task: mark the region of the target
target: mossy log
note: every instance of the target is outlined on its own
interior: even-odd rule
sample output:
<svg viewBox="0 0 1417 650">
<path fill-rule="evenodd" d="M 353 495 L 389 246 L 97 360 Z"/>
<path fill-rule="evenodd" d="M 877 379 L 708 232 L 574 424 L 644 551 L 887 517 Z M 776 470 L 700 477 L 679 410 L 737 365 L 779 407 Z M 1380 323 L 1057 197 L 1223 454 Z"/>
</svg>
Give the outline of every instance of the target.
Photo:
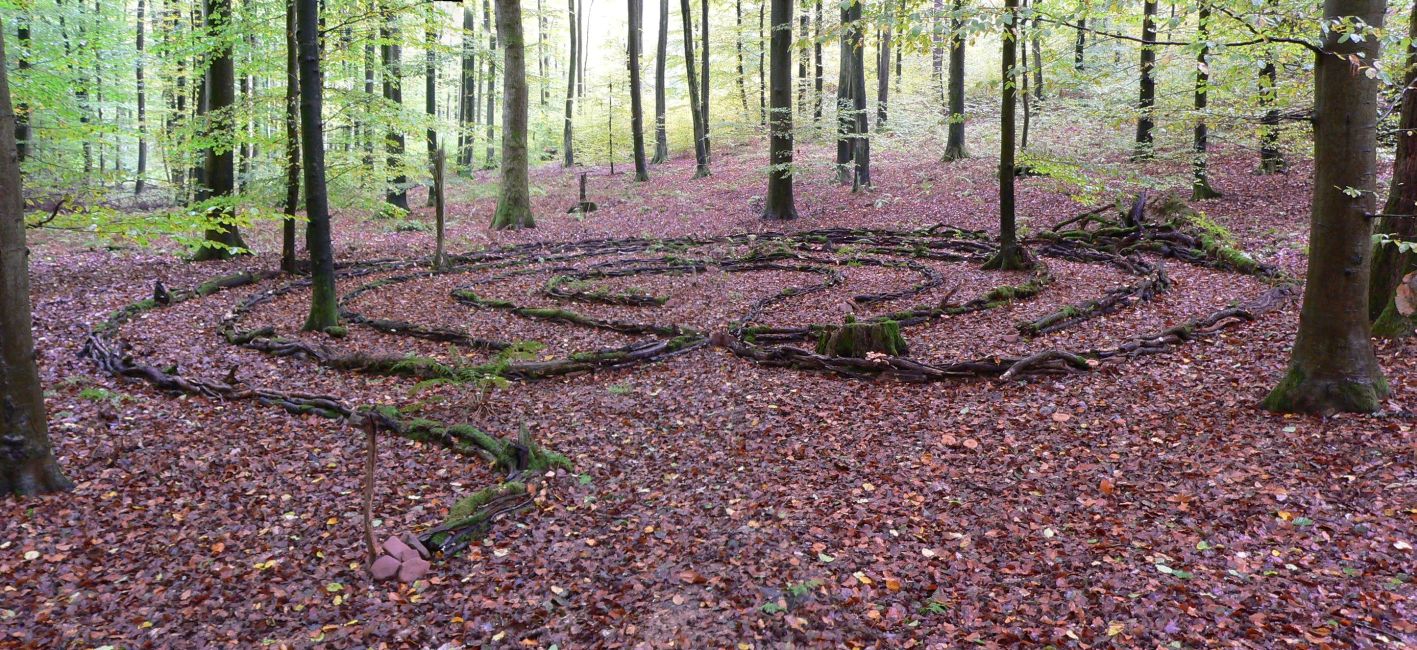
<svg viewBox="0 0 1417 650">
<path fill-rule="evenodd" d="M 896 321 L 890 320 L 866 322 L 857 322 L 849 319 L 844 325 L 825 328 L 819 335 L 816 350 L 818 354 L 837 357 L 866 358 L 869 353 L 878 353 L 893 356 L 899 356 L 907 353 L 907 344 L 900 332 L 900 324 Z"/>
</svg>

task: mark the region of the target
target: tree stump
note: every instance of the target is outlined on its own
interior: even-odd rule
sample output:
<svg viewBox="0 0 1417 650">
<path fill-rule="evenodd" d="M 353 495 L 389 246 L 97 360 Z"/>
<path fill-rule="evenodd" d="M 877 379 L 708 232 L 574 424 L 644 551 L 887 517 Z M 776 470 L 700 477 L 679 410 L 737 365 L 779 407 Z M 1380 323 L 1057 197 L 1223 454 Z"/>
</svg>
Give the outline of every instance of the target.
<svg viewBox="0 0 1417 650">
<path fill-rule="evenodd" d="M 842 326 L 829 328 L 820 333 L 815 352 L 823 355 L 841 357 L 866 358 L 868 353 L 872 352 L 894 356 L 907 353 L 907 344 L 900 332 L 899 322 L 892 320 L 862 323 L 855 321 L 854 317 L 849 317 Z"/>
</svg>

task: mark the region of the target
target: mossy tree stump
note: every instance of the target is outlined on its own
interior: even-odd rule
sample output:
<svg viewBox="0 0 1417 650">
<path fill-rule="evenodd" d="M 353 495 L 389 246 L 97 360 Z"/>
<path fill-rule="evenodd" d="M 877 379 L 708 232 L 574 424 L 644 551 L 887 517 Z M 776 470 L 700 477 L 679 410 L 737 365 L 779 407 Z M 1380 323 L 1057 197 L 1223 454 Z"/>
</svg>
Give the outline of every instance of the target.
<svg viewBox="0 0 1417 650">
<path fill-rule="evenodd" d="M 876 322 L 856 322 L 854 317 L 849 317 L 843 325 L 826 329 L 820 333 L 816 348 L 818 354 L 842 357 L 866 358 L 868 353 L 874 352 L 894 356 L 907 353 L 907 344 L 900 332 L 900 326 L 897 321 L 887 320 Z"/>
</svg>

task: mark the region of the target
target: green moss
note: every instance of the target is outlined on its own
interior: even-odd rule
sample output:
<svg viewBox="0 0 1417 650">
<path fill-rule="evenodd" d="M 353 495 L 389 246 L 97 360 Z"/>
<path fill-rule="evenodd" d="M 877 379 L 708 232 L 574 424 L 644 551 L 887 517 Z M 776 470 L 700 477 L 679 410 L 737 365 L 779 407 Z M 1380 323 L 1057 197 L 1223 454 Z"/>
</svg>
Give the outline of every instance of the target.
<svg viewBox="0 0 1417 650">
<path fill-rule="evenodd" d="M 1375 337 L 1397 339 L 1411 337 L 1417 329 L 1417 324 L 1414 319 L 1402 316 L 1397 310 L 1394 300 L 1389 300 L 1377 319 L 1372 326 L 1372 333 Z"/>
<path fill-rule="evenodd" d="M 1384 377 L 1380 374 L 1365 381 L 1356 381 L 1351 378 L 1332 380 L 1313 380 L 1301 368 L 1291 367 L 1284 377 L 1262 402 L 1263 408 L 1272 412 L 1326 414 L 1337 412 L 1349 412 L 1366 413 L 1379 410 L 1382 401 L 1389 393 L 1389 387 Z"/>
<path fill-rule="evenodd" d="M 322 332 L 333 338 L 343 338 L 347 336 L 348 332 L 346 327 L 337 325 L 334 325 L 323 328 Z"/>
<path fill-rule="evenodd" d="M 887 320 L 877 322 L 863 323 L 847 322 L 841 326 L 826 329 L 819 334 L 816 349 L 817 354 L 842 357 L 864 358 L 872 352 L 896 356 L 906 353 L 907 347 L 905 340 L 900 332 L 900 326 L 897 321 Z"/>
</svg>

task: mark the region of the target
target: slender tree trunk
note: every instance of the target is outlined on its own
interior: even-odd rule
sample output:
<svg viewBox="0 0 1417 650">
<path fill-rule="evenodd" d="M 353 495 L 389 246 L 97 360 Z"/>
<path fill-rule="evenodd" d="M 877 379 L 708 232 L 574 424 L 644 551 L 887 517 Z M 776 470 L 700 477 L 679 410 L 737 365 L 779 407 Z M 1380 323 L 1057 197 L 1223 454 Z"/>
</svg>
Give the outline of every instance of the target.
<svg viewBox="0 0 1417 650">
<path fill-rule="evenodd" d="M 1043 75 L 1043 60 L 1041 50 L 1041 42 L 1039 20 L 1036 15 L 1031 22 L 1030 29 L 1030 48 L 1032 53 L 1033 63 L 1032 71 L 1033 77 L 1033 91 L 1034 99 L 1040 101 L 1045 99 Z"/>
<path fill-rule="evenodd" d="M 1409 44 L 1407 52 L 1404 92 L 1401 96 L 1401 105 L 1397 135 L 1397 143 L 1392 175 L 1383 214 L 1387 215 L 1377 221 L 1375 232 L 1388 235 L 1397 241 L 1410 242 L 1417 238 L 1417 201 L 1417 90 L 1417 28 L 1417 4 L 1413 4 L 1409 17 Z M 1395 292 L 1404 275 L 1417 269 L 1417 256 L 1399 251 L 1396 245 L 1387 244 L 1375 247 L 1369 291 L 1369 316 L 1373 321 L 1374 334 L 1382 337 L 1399 338 L 1411 336 L 1417 328 L 1417 318 L 1400 313 L 1395 298 Z"/>
<path fill-rule="evenodd" d="M 793 191 L 793 128 L 791 51 L 792 47 L 792 17 L 795 0 L 772 0 L 771 63 L 771 109 L 769 154 L 771 168 L 768 173 L 768 185 L 763 218 L 783 221 L 797 217 Z"/>
<path fill-rule="evenodd" d="M 27 246 L 25 236 L 23 198 L 15 132 L 16 116 L 12 106 L 5 63 L 4 26 L 0 23 L 0 495 L 38 495 L 70 490 L 73 485 L 62 473 L 54 457 L 48 433 L 46 409 L 36 364 L 32 328 Z"/>
<path fill-rule="evenodd" d="M 138 135 L 137 140 L 137 167 L 135 172 L 134 195 L 141 195 L 145 188 L 147 168 L 146 113 L 145 54 L 145 0 L 138 0 L 136 22 L 136 30 L 135 45 L 137 56 L 135 71 L 137 124 Z"/>
<path fill-rule="evenodd" d="M 503 119 L 501 145 L 501 177 L 498 203 L 490 226 L 495 229 L 531 228 L 535 226 L 530 202 L 527 140 L 529 92 L 526 80 L 525 51 L 520 0 L 496 0 L 496 26 L 503 57 Z"/>
<path fill-rule="evenodd" d="M 434 271 L 444 271 L 447 266 L 447 259 L 445 253 L 445 218 L 446 156 L 444 150 L 441 148 L 434 153 L 432 161 L 433 186 L 430 191 L 434 198 L 435 218 L 435 249 L 432 266 Z"/>
<path fill-rule="evenodd" d="M 172 105 L 174 110 L 168 119 L 168 131 L 177 135 L 175 146 L 177 153 L 168 164 L 172 169 L 171 174 L 174 187 L 174 200 L 180 204 L 186 203 L 188 192 L 187 174 L 189 167 L 187 163 L 189 156 L 185 146 L 189 139 L 186 135 L 187 96 L 188 98 L 186 57 L 179 54 L 175 58 L 174 84 Z M 172 9 L 167 18 L 168 32 L 174 41 L 182 38 L 182 23 L 180 10 Z"/>
<path fill-rule="evenodd" d="M 933 0 L 933 10 L 935 14 L 931 27 L 931 52 L 932 68 L 931 79 L 936 96 L 935 101 L 941 102 L 941 107 L 945 109 L 945 75 L 944 71 L 945 61 L 945 49 L 946 19 L 944 13 L 944 0 Z M 948 116 L 947 108 L 941 112 Z"/>
<path fill-rule="evenodd" d="M 700 101 L 702 105 L 701 114 L 703 125 L 703 133 L 704 153 L 706 158 L 711 157 L 711 145 L 710 126 L 711 122 L 710 101 L 710 59 L 709 0 L 701 0 L 701 14 L 700 18 L 702 43 L 700 73 Z"/>
<path fill-rule="evenodd" d="M 537 44 L 538 74 L 540 89 L 540 98 L 539 105 L 544 109 L 549 102 L 547 77 L 547 51 L 545 46 L 548 29 L 548 25 L 542 4 L 542 0 L 537 0 L 537 7 L 536 11 L 537 17 L 538 35 Z"/>
<path fill-rule="evenodd" d="M 491 169 L 495 166 L 496 144 L 496 133 L 494 125 L 497 71 L 494 58 L 489 57 L 486 90 L 486 149 L 484 163 L 484 169 Z M 496 52 L 498 48 L 498 34 L 488 22 L 488 18 L 492 13 L 489 0 L 484 0 L 484 30 L 488 32 L 489 52 Z"/>
<path fill-rule="evenodd" d="M 652 162 L 656 164 L 666 162 L 669 158 L 669 152 L 666 125 L 666 90 L 665 81 L 668 44 L 668 28 L 669 0 L 660 0 L 655 71 L 655 149 Z"/>
<path fill-rule="evenodd" d="M 871 187 L 869 121 L 864 50 L 865 33 L 861 28 L 863 0 L 855 0 L 852 4 L 852 22 L 856 28 L 851 31 L 852 82 L 851 87 L 853 92 L 854 132 L 855 136 L 852 149 L 852 160 L 854 164 L 854 175 L 852 183 L 853 192 L 863 191 Z"/>
<path fill-rule="evenodd" d="M 743 19 L 742 0 L 735 0 L 735 11 L 736 29 L 735 36 L 737 59 L 737 84 L 743 109 L 746 114 L 749 108 L 746 91 L 743 38 Z"/>
<path fill-rule="evenodd" d="M 476 99 L 475 89 L 478 82 L 476 76 L 477 57 L 473 40 L 475 25 L 473 13 L 470 4 L 471 0 L 463 0 L 462 5 L 463 14 L 462 29 L 461 85 L 459 107 L 459 137 L 456 162 L 461 169 L 470 171 L 473 147 L 473 116 Z"/>
<path fill-rule="evenodd" d="M 809 75 L 810 53 L 810 44 L 804 43 L 798 57 L 796 84 L 796 111 L 798 115 L 806 116 L 808 108 L 808 98 L 811 80 Z M 809 34 L 810 21 L 809 0 L 801 0 L 800 13 L 798 20 L 797 35 L 802 36 Z"/>
<path fill-rule="evenodd" d="M 306 245 L 310 258 L 312 289 L 310 311 L 303 329 L 321 331 L 338 325 L 339 319 L 324 160 L 324 138 L 323 134 L 321 52 L 319 36 L 320 0 L 295 0 L 297 6 L 299 67 L 300 132 L 304 167 L 305 201 L 307 220 Z"/>
<path fill-rule="evenodd" d="M 1019 92 L 1017 81 L 1016 59 L 1019 42 L 1018 0 L 1005 0 L 1005 11 L 1012 17 L 1004 27 L 1002 51 L 1002 92 L 1000 126 L 1000 160 L 998 170 L 1000 217 L 1000 249 L 982 267 L 987 270 L 1015 270 L 1031 267 L 1029 258 L 1017 240 L 1015 217 L 1015 182 L 1016 174 L 1015 151 L 1015 115 Z"/>
<path fill-rule="evenodd" d="M 1321 46 L 1328 53 L 1315 56 L 1314 178 L 1308 266 L 1298 332 L 1286 375 L 1264 401 L 1266 410 L 1327 414 L 1338 411 L 1368 412 L 1377 410 L 1389 390 L 1372 348 L 1368 314 L 1368 286 L 1372 228 L 1367 217 L 1375 205 L 1377 80 L 1354 68 L 1350 61 L 1362 61 L 1363 68 L 1372 65 L 1380 51 L 1379 39 L 1370 36 L 1354 43 L 1340 29 L 1326 32 Z M 1324 0 L 1324 21 L 1349 25 L 1353 19 L 1380 31 L 1384 21 L 1386 0 Z"/>
<path fill-rule="evenodd" d="M 758 44 L 759 48 L 758 69 L 760 92 L 760 124 L 766 128 L 768 119 L 767 107 L 766 64 L 766 51 L 767 35 L 765 31 L 765 10 L 768 0 L 760 0 L 759 7 L 759 32 Z"/>
<path fill-rule="evenodd" d="M 32 145 L 29 107 L 26 103 L 20 102 L 15 106 L 16 112 L 16 122 L 17 158 L 19 163 L 23 163 L 27 158 Z M 29 60 L 31 43 L 31 16 L 29 10 L 22 10 L 19 15 L 21 21 L 17 26 L 16 33 L 19 50 L 17 69 L 23 77 L 32 66 Z"/>
<path fill-rule="evenodd" d="M 643 0 L 628 0 L 628 23 L 627 60 L 630 83 L 632 145 L 636 181 L 648 181 L 648 176 L 643 133 L 643 110 L 641 94 L 640 64 Z"/>
<path fill-rule="evenodd" d="M 824 91 L 824 73 L 822 31 L 823 0 L 816 0 L 814 10 L 814 35 L 813 39 L 814 75 L 814 88 L 813 121 L 814 125 L 819 124 L 823 115 Z"/>
<path fill-rule="evenodd" d="M 1083 71 L 1085 67 L 1086 31 L 1086 16 L 1079 16 L 1077 20 L 1076 38 L 1074 48 L 1074 66 L 1076 71 Z"/>
<path fill-rule="evenodd" d="M 879 36 L 879 46 L 877 55 L 877 120 L 876 127 L 878 131 L 885 128 L 888 120 L 888 111 L 891 70 L 892 32 L 888 25 L 881 29 Z"/>
<path fill-rule="evenodd" d="M 573 112 L 576 95 L 579 48 L 579 18 L 576 10 L 577 6 L 577 0 L 568 0 L 568 9 L 570 28 L 570 41 L 569 62 L 567 66 L 567 87 L 563 131 L 563 167 L 571 167 L 575 165 L 573 134 Z"/>
<path fill-rule="evenodd" d="M 372 40 L 364 46 L 364 89 L 366 100 L 369 106 L 375 106 L 374 93 L 376 80 L 375 69 L 375 46 Z M 364 120 L 364 152 L 363 165 L 367 173 L 372 175 L 375 170 L 376 160 L 374 151 L 376 139 L 375 128 L 375 120 L 372 113 Z"/>
<path fill-rule="evenodd" d="M 1016 93 L 1016 97 L 1021 103 L 1023 117 L 1021 135 L 1017 148 L 1027 152 L 1029 140 L 1032 114 L 1030 97 L 1029 62 L 1029 54 L 1027 46 L 1027 28 L 1021 23 L 1015 26 L 1014 36 L 1019 45 L 1016 49 L 1020 59 L 1018 75 L 1012 81 L 1021 85 L 1020 92 Z M 1021 0 L 1021 6 L 1026 8 L 1029 0 Z"/>
<path fill-rule="evenodd" d="M 965 139 L 965 43 L 962 33 L 963 25 L 962 12 L 964 0 L 955 0 L 953 4 L 954 15 L 951 22 L 949 62 L 948 111 L 948 131 L 946 147 L 943 157 L 945 161 L 959 160 L 968 157 Z"/>
<path fill-rule="evenodd" d="M 694 37 L 690 0 L 681 0 L 681 11 L 683 22 L 685 61 L 688 88 L 690 96 L 690 108 L 693 125 L 696 162 L 695 178 L 701 178 L 710 175 L 708 163 L 708 154 L 705 145 L 704 117 L 701 112 L 702 105 L 698 96 L 699 87 L 695 70 Z"/>
<path fill-rule="evenodd" d="M 381 58 L 384 70 L 382 91 L 385 100 L 392 103 L 397 111 L 402 109 L 401 76 L 401 48 L 398 44 L 399 33 L 397 15 L 386 7 L 381 32 Z M 407 195 L 407 177 L 403 171 L 403 158 L 406 149 L 405 136 L 402 130 L 392 128 L 386 136 L 387 165 L 394 174 L 386 198 L 387 203 L 404 210 L 409 210 Z M 307 154 L 306 160 L 313 163 Z"/>
<path fill-rule="evenodd" d="M 1208 65 L 1209 48 L 1208 43 L 1208 32 L 1211 13 L 1211 7 L 1208 1 L 1203 0 L 1199 5 L 1197 40 L 1202 44 L 1198 55 L 1195 79 L 1194 108 L 1196 112 L 1196 123 L 1194 128 L 1192 165 L 1193 169 L 1192 200 L 1200 200 L 1217 198 L 1222 195 L 1211 187 L 1208 176 L 1207 156 L 1208 142 L 1208 128 L 1205 114 L 1208 103 L 1209 70 Z"/>
<path fill-rule="evenodd" d="M 1137 120 L 1135 146 L 1133 160 L 1149 160 L 1154 157 L 1153 118 L 1153 111 L 1155 103 L 1155 83 L 1154 72 L 1156 57 L 1154 44 L 1157 37 L 1155 18 L 1157 6 L 1156 0 L 1144 0 L 1142 44 L 1140 52 L 1139 112 Z"/>
<path fill-rule="evenodd" d="M 426 51 L 425 56 L 425 112 L 429 119 L 430 124 L 426 132 L 427 151 L 430 167 L 438 148 L 437 130 L 435 126 L 437 119 L 437 69 L 438 63 L 436 53 L 439 33 L 437 19 L 441 14 L 437 9 L 430 9 L 425 30 Z M 433 189 L 430 184 L 426 206 L 433 207 L 436 199 Z"/>
<path fill-rule="evenodd" d="M 1264 61 L 1259 73 L 1259 103 L 1263 111 L 1260 128 L 1260 158 L 1259 173 L 1264 175 L 1286 172 L 1288 167 L 1279 145 L 1280 112 L 1276 106 L 1277 98 L 1277 67 L 1275 63 L 1276 53 L 1272 47 L 1266 50 Z M 1271 0 L 1263 6 L 1266 12 L 1274 8 L 1274 2 Z"/>
<path fill-rule="evenodd" d="M 286 216 L 282 224 L 282 250 L 281 267 L 284 272 L 293 274 L 298 271 L 296 244 L 296 216 L 299 205 L 301 168 L 300 161 L 300 95 L 299 46 L 297 40 L 298 24 L 296 0 L 287 0 L 286 25 L 286 71 L 285 142 L 286 166 L 284 212 Z"/>
<path fill-rule="evenodd" d="M 235 69 L 230 38 L 218 38 L 207 73 L 206 85 L 207 107 L 209 114 L 215 114 L 208 131 L 208 140 L 214 142 L 206 147 L 204 173 L 205 199 L 231 197 L 235 190 L 235 161 L 231 145 L 216 146 L 216 142 L 235 142 L 235 125 L 231 113 L 235 98 Z M 197 251 L 195 259 L 199 261 L 231 258 L 234 249 L 247 248 L 236 225 L 234 208 L 229 206 L 211 208 L 207 213 L 208 227 L 204 236 L 208 243 Z M 206 21 L 208 30 L 218 34 L 228 34 L 231 28 L 231 0 L 206 0 Z"/>
</svg>

